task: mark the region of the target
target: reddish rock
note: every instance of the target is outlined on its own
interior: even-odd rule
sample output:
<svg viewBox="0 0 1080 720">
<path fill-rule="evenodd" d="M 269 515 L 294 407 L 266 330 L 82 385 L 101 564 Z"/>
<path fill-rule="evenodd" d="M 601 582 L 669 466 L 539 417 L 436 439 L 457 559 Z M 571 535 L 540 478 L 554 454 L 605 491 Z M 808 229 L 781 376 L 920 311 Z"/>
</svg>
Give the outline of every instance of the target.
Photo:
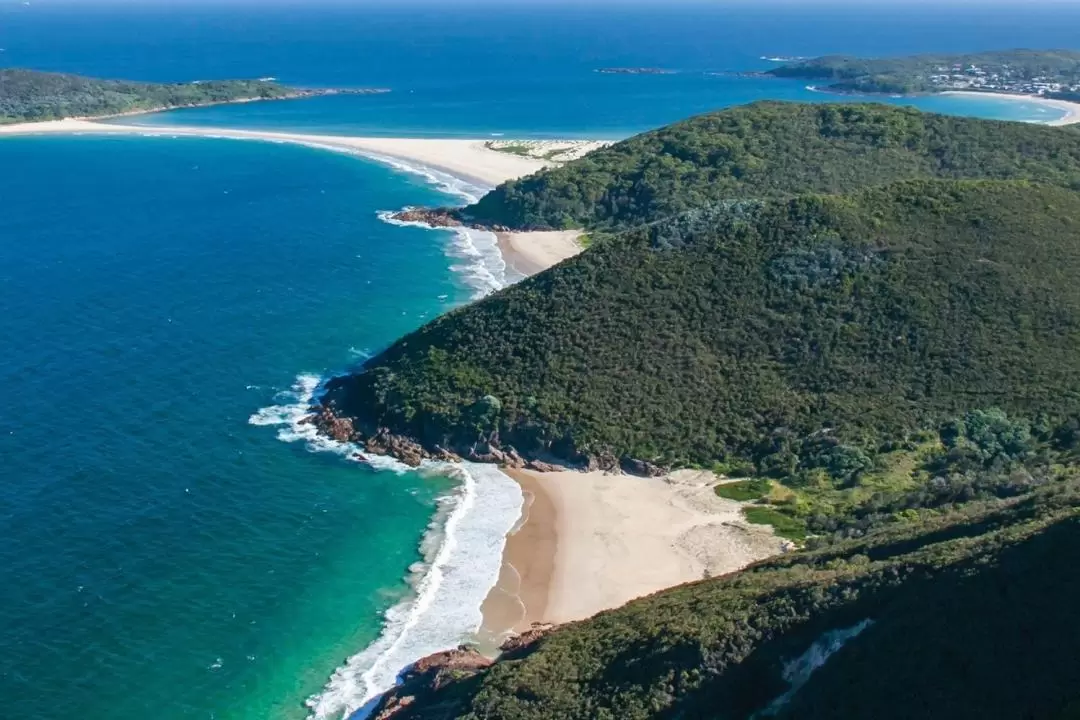
<svg viewBox="0 0 1080 720">
<path fill-rule="evenodd" d="M 530 651 L 535 643 L 542 638 L 556 626 L 548 623 L 533 623 L 530 629 L 522 633 L 508 639 L 498 648 L 502 653 L 516 657 L 520 657 Z"/>
<path fill-rule="evenodd" d="M 353 442 L 356 438 L 356 433 L 351 418 L 338 417 L 329 407 L 322 406 L 317 414 L 304 418 L 303 423 L 315 425 L 319 432 L 340 442 Z"/>
<path fill-rule="evenodd" d="M 416 208 L 411 208 L 392 214 L 392 219 L 403 222 L 412 222 L 421 223 L 435 227 L 459 227 L 463 225 L 463 221 L 451 210 L 439 208 L 432 209 Z"/>
<path fill-rule="evenodd" d="M 400 715 L 408 716 L 407 709 L 416 699 L 427 695 L 454 681 L 474 674 L 492 665 L 494 661 L 483 656 L 473 648 L 461 646 L 455 650 L 440 652 L 423 658 L 403 673 L 401 684 L 387 692 L 378 703 L 370 716 L 376 720 L 392 720 Z M 445 717 L 453 718 L 452 710 L 448 709 Z"/>
</svg>

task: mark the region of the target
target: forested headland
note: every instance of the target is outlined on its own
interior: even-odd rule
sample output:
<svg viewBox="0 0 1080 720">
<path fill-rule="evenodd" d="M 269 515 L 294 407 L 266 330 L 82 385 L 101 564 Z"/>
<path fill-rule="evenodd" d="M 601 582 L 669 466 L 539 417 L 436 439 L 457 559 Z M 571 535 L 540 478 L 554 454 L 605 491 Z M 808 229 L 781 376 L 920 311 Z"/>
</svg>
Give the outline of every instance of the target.
<svg viewBox="0 0 1080 720">
<path fill-rule="evenodd" d="M 1048 127 L 929 114 L 913 109 L 872 104 L 817 105 L 763 102 L 695 117 L 600 149 L 573 163 L 503 184 L 460 214 L 473 222 L 525 230 L 579 227 L 595 233 L 623 230 L 736 198 L 780 198 L 806 192 L 841 193 L 903 179 L 927 178 L 1028 178 L 1080 189 L 1080 133 Z"/>
<path fill-rule="evenodd" d="M 762 103 L 694 118 L 605 148 L 574 162 L 498 188 L 463 213 L 474 220 L 524 228 L 582 227 L 593 236 L 588 250 L 510 288 L 439 318 L 393 344 L 356 372 L 329 382 L 319 423 L 324 430 L 387 452 L 408 444 L 415 453 L 653 473 L 676 467 L 709 468 L 733 479 L 717 492 L 744 502 L 747 521 L 771 525 L 805 549 L 727 577 L 676 588 L 513 645 L 498 663 L 442 674 L 416 673 L 385 702 L 383 718 L 463 718 L 1070 717 L 1079 710 L 1069 588 L 1075 587 L 1080 471 L 1080 227 L 1080 134 L 1070 129 L 939 116 L 888 106 Z"/>
<path fill-rule="evenodd" d="M 875 93 L 898 94 L 931 93 L 952 90 L 992 91 L 1025 94 L 1049 94 L 1074 92 L 1080 88 L 1080 52 L 1072 50 L 1041 50 L 1018 49 L 1014 50 L 959 54 L 929 54 L 899 57 L 867 58 L 838 55 L 795 61 L 767 71 L 766 75 L 828 82 L 827 90 L 845 93 Z"/>
<path fill-rule="evenodd" d="M 98 79 L 69 74 L 51 73 L 20 69 L 0 69 L 0 124 L 56 120 L 68 118 L 91 118 L 243 101 L 297 98 L 340 93 L 360 94 L 384 91 L 373 89 L 350 89 L 346 90 L 293 88 L 268 80 L 242 80 L 200 81 L 181 83 L 153 83 Z"/>
</svg>

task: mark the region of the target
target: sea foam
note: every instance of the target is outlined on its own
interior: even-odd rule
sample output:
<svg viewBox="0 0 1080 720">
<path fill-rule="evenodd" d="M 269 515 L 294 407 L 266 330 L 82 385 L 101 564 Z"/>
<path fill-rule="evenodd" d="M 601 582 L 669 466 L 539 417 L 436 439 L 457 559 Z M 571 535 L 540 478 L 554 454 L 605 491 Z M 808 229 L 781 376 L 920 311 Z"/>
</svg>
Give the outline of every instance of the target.
<svg viewBox="0 0 1080 720">
<path fill-rule="evenodd" d="M 448 475 L 459 481 L 455 490 L 439 500 L 437 510 L 420 544 L 423 561 L 410 568 L 411 596 L 386 612 L 380 638 L 339 667 L 322 691 L 307 701 L 313 719 L 363 718 L 377 697 L 395 685 L 400 672 L 424 656 L 454 647 L 473 638 L 483 619 L 480 608 L 489 590 L 498 580 L 506 536 L 520 519 L 523 497 L 518 485 L 492 465 L 425 462 L 418 472 Z M 259 410 L 248 419 L 251 425 L 277 427 L 280 441 L 303 442 L 310 451 L 334 453 L 351 460 L 362 461 L 377 469 L 403 474 L 414 470 L 394 459 L 363 453 L 356 444 L 338 442 L 319 434 L 313 425 L 303 422 L 322 387 L 322 380 L 316 375 L 301 374 L 290 389 L 277 394 L 279 403 Z"/>
<path fill-rule="evenodd" d="M 519 485 L 491 465 L 425 462 L 418 472 L 447 475 L 458 480 L 455 491 L 439 499 L 437 509 L 420 545 L 423 561 L 410 568 L 411 597 L 386 611 L 380 638 L 339 667 L 322 691 L 307 700 L 313 720 L 359 719 L 365 717 L 380 695 L 394 686 L 401 672 L 423 657 L 442 650 L 452 649 L 474 637 L 482 622 L 481 605 L 498 580 L 506 537 L 520 520 L 523 498 Z M 323 379 L 313 374 L 300 374 L 290 389 L 277 393 L 277 404 L 261 409 L 248 418 L 251 425 L 277 427 L 277 437 L 284 442 L 302 442 L 312 452 L 330 452 L 377 469 L 402 474 L 415 470 L 392 458 L 368 454 L 355 444 L 339 442 L 321 435 L 312 424 L 304 422 L 322 390 Z M 505 264 L 494 233 L 461 227 L 442 230 L 453 234 L 446 253 L 455 261 L 451 269 L 460 273 L 478 299 L 519 279 Z M 327 150 L 355 152 L 408 173 L 419 175 L 445 193 L 455 195 L 468 203 L 475 202 L 487 189 L 429 168 L 370 153 L 324 145 Z M 391 224 L 429 226 L 395 220 L 390 212 L 381 212 L 378 217 Z M 368 356 L 368 351 L 351 349 L 357 356 Z"/>
<path fill-rule="evenodd" d="M 476 300 L 520 280 L 524 277 L 509 267 L 499 247 L 495 233 L 467 227 L 433 227 L 423 222 L 398 220 L 395 211 L 380 211 L 376 214 L 382 221 L 392 225 L 418 227 L 439 232 L 452 234 L 446 252 L 453 262 L 451 270 L 460 274 L 464 282 L 473 290 L 472 299 Z"/>
</svg>

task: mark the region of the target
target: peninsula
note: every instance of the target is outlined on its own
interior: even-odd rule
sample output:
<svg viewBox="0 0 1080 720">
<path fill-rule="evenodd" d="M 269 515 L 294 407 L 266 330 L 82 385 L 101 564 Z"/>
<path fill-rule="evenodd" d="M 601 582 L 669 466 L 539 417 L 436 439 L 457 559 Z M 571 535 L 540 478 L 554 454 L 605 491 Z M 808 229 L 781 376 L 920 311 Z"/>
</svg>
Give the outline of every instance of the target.
<svg viewBox="0 0 1080 720">
<path fill-rule="evenodd" d="M 794 61 L 764 72 L 767 76 L 828 81 L 821 89 L 831 92 L 865 94 L 909 94 L 965 91 L 1030 96 L 1058 100 L 1080 100 L 1080 52 L 1071 50 L 1016 50 L 947 55 L 920 55 L 890 58 L 863 58 L 848 56 L 828 56 Z"/>
<path fill-rule="evenodd" d="M 316 89 L 294 88 L 279 84 L 271 79 L 251 80 L 199 81 L 183 83 L 152 83 L 97 79 L 68 74 L 52 73 L 21 69 L 0 69 L 0 125 L 57 120 L 70 118 L 97 119 L 183 108 L 267 100 L 282 100 L 341 94 L 376 94 L 390 91 L 382 88 Z"/>
<path fill-rule="evenodd" d="M 739 717 L 912 717 L 931 704 L 958 718 L 1050 715 L 1073 702 L 1076 665 L 1070 591 L 1080 580 L 1071 558 L 1080 543 L 1080 373 L 1072 359 L 1080 352 L 1079 235 L 1080 134 L 1049 127 L 934 115 L 883 105 L 759 103 L 689 119 L 500 186 L 460 215 L 513 230 L 585 230 L 589 249 L 510 288 L 435 320 L 392 345 L 355 373 L 332 380 L 312 421 L 327 434 L 401 457 L 498 462 L 515 474 L 531 499 L 524 524 L 507 544 L 507 570 L 484 610 L 489 629 L 523 629 L 494 661 L 465 648 L 420 661 L 374 711 L 377 718 L 714 717 L 717 707 Z M 721 574 L 769 553 L 768 527 L 803 548 L 724 576 L 675 587 L 555 629 L 529 621 L 569 621 L 688 576 L 679 567 Z M 705 497 L 726 501 L 704 519 Z M 733 566 L 699 552 L 720 547 Z M 964 657 L 962 680 L 949 658 Z M 507 614 L 514 595 L 525 613 Z"/>
</svg>

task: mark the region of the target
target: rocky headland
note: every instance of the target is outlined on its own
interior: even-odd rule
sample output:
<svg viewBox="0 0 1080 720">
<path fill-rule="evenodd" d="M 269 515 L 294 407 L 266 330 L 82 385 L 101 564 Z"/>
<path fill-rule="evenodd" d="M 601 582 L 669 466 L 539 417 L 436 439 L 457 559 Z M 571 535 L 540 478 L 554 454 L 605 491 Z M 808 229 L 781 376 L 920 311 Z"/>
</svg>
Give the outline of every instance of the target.
<svg viewBox="0 0 1080 720">
<path fill-rule="evenodd" d="M 391 457 L 411 467 L 418 467 L 426 460 L 450 462 L 465 461 L 494 464 L 513 469 L 526 469 L 541 472 L 563 472 L 568 470 L 595 471 L 629 474 L 644 477 L 664 476 L 671 469 L 640 459 L 617 456 L 608 452 L 561 452 L 551 447 L 540 453 L 521 453 L 511 441 L 500 437 L 498 431 L 478 434 L 471 442 L 422 443 L 418 439 L 383 426 L 375 426 L 341 412 L 336 407 L 332 380 L 330 392 L 303 422 L 312 425 L 323 435 L 339 442 L 355 444 L 369 454 Z M 339 378 L 339 386 L 349 378 Z"/>
<path fill-rule="evenodd" d="M 402 674 L 399 684 L 384 694 L 370 715 L 373 720 L 393 720 L 417 702 L 427 702 L 433 694 L 451 683 L 471 677 L 493 665 L 495 660 L 487 657 L 471 646 L 463 645 L 455 649 L 432 654 L 419 660 Z M 524 658 L 534 650 L 536 643 L 555 626 L 548 624 L 536 623 L 530 630 L 509 639 L 499 648 L 501 659 L 511 660 Z"/>
</svg>

